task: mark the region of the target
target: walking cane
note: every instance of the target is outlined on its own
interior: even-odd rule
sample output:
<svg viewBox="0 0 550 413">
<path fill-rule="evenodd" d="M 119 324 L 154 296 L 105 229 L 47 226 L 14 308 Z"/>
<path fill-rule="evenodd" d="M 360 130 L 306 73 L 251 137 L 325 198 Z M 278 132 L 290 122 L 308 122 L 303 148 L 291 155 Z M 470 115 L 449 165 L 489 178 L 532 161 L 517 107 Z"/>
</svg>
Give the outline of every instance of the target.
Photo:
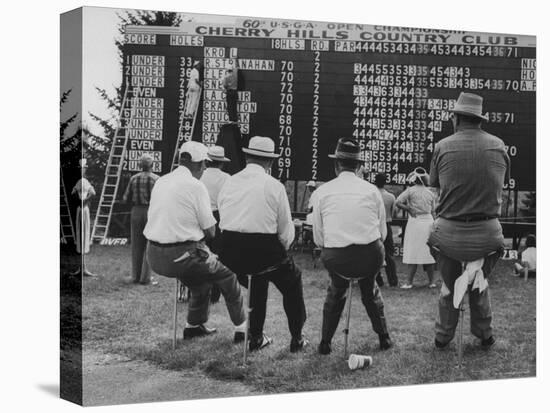
<svg viewBox="0 0 550 413">
<path fill-rule="evenodd" d="M 176 349 L 177 333 L 177 314 L 178 310 L 177 306 L 178 302 L 179 284 L 179 280 L 175 279 L 174 301 L 173 316 L 173 332 L 172 345 L 172 349 L 175 350 Z"/>
<path fill-rule="evenodd" d="M 458 363 L 457 368 L 460 369 L 463 367 L 463 336 L 464 314 L 465 310 L 464 306 L 465 294 L 462 298 L 459 307 L 459 322 L 458 345 Z M 462 265 L 462 273 L 464 273 L 466 266 L 465 262 Z"/>
<path fill-rule="evenodd" d="M 243 347 L 243 365 L 246 365 L 247 361 L 248 338 L 249 334 L 250 316 L 252 310 L 251 307 L 251 284 L 252 274 L 247 274 L 248 283 L 247 284 L 247 308 L 246 325 L 244 342 Z"/>
<path fill-rule="evenodd" d="M 348 354 L 348 344 L 349 330 L 351 311 L 352 292 L 353 286 L 353 279 L 348 280 L 349 283 L 346 301 L 346 319 L 344 333 L 344 357 L 347 358 Z"/>
</svg>

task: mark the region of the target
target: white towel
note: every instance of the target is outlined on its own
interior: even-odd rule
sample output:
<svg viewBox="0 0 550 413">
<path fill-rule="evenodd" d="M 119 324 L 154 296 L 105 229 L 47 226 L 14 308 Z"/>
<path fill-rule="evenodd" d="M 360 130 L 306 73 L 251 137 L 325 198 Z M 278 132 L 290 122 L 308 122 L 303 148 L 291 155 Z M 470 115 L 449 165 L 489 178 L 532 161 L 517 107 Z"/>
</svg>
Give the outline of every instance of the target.
<svg viewBox="0 0 550 413">
<path fill-rule="evenodd" d="M 478 288 L 480 293 L 488 287 L 488 283 L 483 274 L 482 267 L 484 263 L 484 257 L 475 261 L 467 262 L 463 274 L 455 280 L 453 300 L 454 307 L 458 309 L 467 290 L 469 285 L 472 284 L 472 290 Z"/>
</svg>

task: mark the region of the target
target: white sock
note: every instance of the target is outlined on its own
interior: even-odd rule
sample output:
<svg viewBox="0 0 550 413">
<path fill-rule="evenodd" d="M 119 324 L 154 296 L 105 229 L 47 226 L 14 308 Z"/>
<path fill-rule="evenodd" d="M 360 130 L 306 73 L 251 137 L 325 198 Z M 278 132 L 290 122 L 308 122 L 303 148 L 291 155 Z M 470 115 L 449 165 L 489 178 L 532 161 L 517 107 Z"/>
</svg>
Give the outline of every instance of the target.
<svg viewBox="0 0 550 413">
<path fill-rule="evenodd" d="M 235 331 L 238 332 L 243 332 L 243 334 L 246 330 L 246 319 L 244 322 L 239 325 L 235 326 Z"/>
</svg>

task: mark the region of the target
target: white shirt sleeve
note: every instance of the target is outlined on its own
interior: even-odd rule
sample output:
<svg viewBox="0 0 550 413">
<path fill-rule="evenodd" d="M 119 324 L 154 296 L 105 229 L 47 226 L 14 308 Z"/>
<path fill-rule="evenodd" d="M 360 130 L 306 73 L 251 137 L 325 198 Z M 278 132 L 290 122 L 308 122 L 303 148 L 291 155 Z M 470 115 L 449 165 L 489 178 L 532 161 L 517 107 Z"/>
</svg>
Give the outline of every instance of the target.
<svg viewBox="0 0 550 413">
<path fill-rule="evenodd" d="M 324 247 L 324 242 L 323 231 L 324 231 L 321 212 L 320 207 L 319 199 L 316 191 L 312 196 L 311 200 L 312 210 L 313 234 L 315 244 L 319 247 Z"/>
<path fill-rule="evenodd" d="M 295 234 L 295 230 L 290 209 L 288 198 L 284 187 L 282 184 L 279 186 L 278 203 L 277 230 L 279 239 L 285 248 L 288 249 L 294 240 Z"/>
<path fill-rule="evenodd" d="M 375 193 L 378 210 L 379 225 L 382 242 L 383 241 L 385 240 L 387 235 L 386 216 L 384 203 L 381 195 L 379 191 L 376 191 Z"/>
<path fill-rule="evenodd" d="M 210 199 L 206 187 L 201 182 L 198 186 L 196 194 L 197 194 L 196 211 L 197 218 L 200 228 L 204 230 L 211 227 L 215 225 L 216 221 L 212 213 L 210 203 Z"/>
</svg>

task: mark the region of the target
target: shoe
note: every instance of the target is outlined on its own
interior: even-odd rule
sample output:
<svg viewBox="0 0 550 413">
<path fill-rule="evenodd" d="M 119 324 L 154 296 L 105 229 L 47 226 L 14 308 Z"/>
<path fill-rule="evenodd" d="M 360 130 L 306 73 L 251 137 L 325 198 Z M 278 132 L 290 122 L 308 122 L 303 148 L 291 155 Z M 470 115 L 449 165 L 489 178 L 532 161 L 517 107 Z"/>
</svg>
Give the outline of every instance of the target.
<svg viewBox="0 0 550 413">
<path fill-rule="evenodd" d="M 413 287 L 413 285 L 411 284 L 403 284 L 399 287 L 402 289 L 412 289 Z"/>
<path fill-rule="evenodd" d="M 389 336 L 390 335 L 384 334 L 386 335 L 379 335 L 379 339 L 380 347 L 381 350 L 386 350 L 390 349 L 393 345 L 393 344 Z"/>
<path fill-rule="evenodd" d="M 436 339 L 434 339 L 434 343 L 436 348 L 441 350 L 447 347 L 449 343 L 443 343 L 439 341 Z"/>
<path fill-rule="evenodd" d="M 428 285 L 428 288 L 432 289 L 437 287 L 438 286 L 434 283 L 432 283 Z"/>
<path fill-rule="evenodd" d="M 263 335 L 260 339 L 251 339 L 249 342 L 249 350 L 251 351 L 260 350 L 266 347 L 272 343 L 273 341 L 271 338 L 264 334 Z"/>
<path fill-rule="evenodd" d="M 330 342 L 327 342 L 322 340 L 319 345 L 318 348 L 318 353 L 323 355 L 327 355 L 331 353 L 331 346 Z"/>
<path fill-rule="evenodd" d="M 218 331 L 214 328 L 209 328 L 207 327 L 203 324 L 202 324 L 196 327 L 188 327 L 184 328 L 183 335 L 183 339 L 191 339 L 196 337 L 200 337 L 210 335 Z"/>
<path fill-rule="evenodd" d="M 494 336 L 489 337 L 489 338 L 481 340 L 481 344 L 482 348 L 486 350 L 490 348 L 494 345 L 496 341 L 494 337 Z"/>
<path fill-rule="evenodd" d="M 83 274 L 84 277 L 96 278 L 100 277 L 98 275 L 87 270 L 85 270 L 84 269 Z"/>
<path fill-rule="evenodd" d="M 300 338 L 295 338 L 294 336 L 291 340 L 290 345 L 290 352 L 293 353 L 297 352 L 304 349 L 309 343 L 309 341 L 304 337 L 306 336 L 301 335 Z"/>
<path fill-rule="evenodd" d="M 234 334 L 234 338 L 233 343 L 236 344 L 241 343 L 243 342 L 245 338 L 245 334 L 244 332 L 236 331 Z"/>
<path fill-rule="evenodd" d="M 148 282 L 138 282 L 142 285 L 149 286 L 155 286 L 159 284 L 159 282 L 155 280 L 151 280 Z"/>
</svg>

